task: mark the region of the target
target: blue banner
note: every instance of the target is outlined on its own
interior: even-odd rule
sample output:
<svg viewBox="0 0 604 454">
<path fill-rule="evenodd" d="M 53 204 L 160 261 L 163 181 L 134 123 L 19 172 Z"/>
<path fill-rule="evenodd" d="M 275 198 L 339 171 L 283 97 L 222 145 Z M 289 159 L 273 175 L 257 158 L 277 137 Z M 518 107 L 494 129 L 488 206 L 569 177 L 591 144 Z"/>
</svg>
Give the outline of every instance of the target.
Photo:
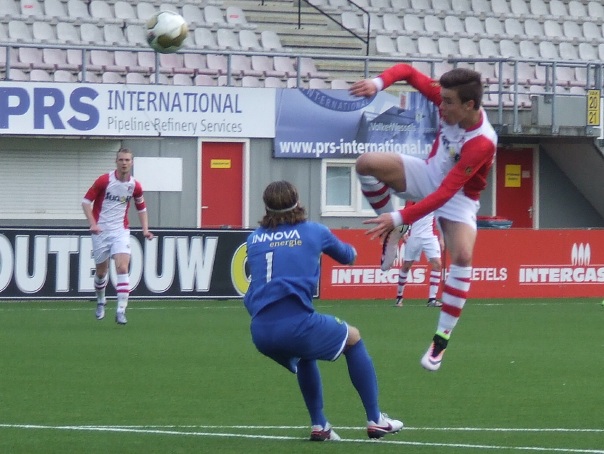
<svg viewBox="0 0 604 454">
<path fill-rule="evenodd" d="M 424 158 L 428 156 L 437 130 L 438 120 L 436 107 L 418 92 L 403 92 L 397 97 L 386 92 L 380 92 L 372 98 L 361 98 L 352 96 L 345 90 L 286 89 L 276 91 L 276 120 L 274 150 L 274 157 L 283 158 L 355 158 L 364 153 L 371 152 L 392 152 L 408 154 Z"/>
</svg>

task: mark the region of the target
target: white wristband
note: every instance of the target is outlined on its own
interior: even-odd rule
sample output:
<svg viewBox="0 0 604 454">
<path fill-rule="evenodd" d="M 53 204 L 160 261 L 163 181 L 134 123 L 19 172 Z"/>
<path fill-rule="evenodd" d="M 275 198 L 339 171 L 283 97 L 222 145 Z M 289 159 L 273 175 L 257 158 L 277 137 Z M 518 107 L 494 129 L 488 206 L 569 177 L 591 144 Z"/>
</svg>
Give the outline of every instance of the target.
<svg viewBox="0 0 604 454">
<path fill-rule="evenodd" d="M 403 225 L 403 219 L 401 214 L 399 211 L 395 211 L 390 213 L 391 216 L 395 227 L 397 227 Z"/>
<path fill-rule="evenodd" d="M 379 91 L 383 90 L 384 86 L 384 82 L 383 81 L 380 77 L 377 77 L 373 79 L 372 80 L 377 89 L 377 91 Z"/>
</svg>

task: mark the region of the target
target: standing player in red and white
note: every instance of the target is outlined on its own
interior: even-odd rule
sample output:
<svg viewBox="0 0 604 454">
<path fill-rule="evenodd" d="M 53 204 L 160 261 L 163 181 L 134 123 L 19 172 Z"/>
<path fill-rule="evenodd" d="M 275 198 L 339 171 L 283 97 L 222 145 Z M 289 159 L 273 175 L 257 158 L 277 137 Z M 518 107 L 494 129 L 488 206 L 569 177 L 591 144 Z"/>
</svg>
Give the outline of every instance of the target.
<svg viewBox="0 0 604 454">
<path fill-rule="evenodd" d="M 122 148 L 117 152 L 116 161 L 116 170 L 100 176 L 87 191 L 82 202 L 82 207 L 89 224 L 89 229 L 92 235 L 93 255 L 96 266 L 94 281 L 97 300 L 96 318 L 100 320 L 104 318 L 106 301 L 105 291 L 108 281 L 108 271 L 110 257 L 114 259 L 117 275 L 117 299 L 116 322 L 122 325 L 127 323 L 125 313 L 128 302 L 129 292 L 130 232 L 128 223 L 127 212 L 132 198 L 137 209 L 143 234 L 146 239 L 151 239 L 155 236 L 148 230 L 148 217 L 141 184 L 132 177 L 133 155 L 129 149 Z"/>
<path fill-rule="evenodd" d="M 451 266 L 443 288 L 441 309 L 436 333 L 431 344 L 421 360 L 422 366 L 431 371 L 438 371 L 451 334 L 458 321 L 467 298 L 472 276 L 472 257 L 477 233 L 476 216 L 479 206 L 480 193 L 486 186 L 487 177 L 493 163 L 497 146 L 497 136 L 481 106 L 483 90 L 480 73 L 466 68 L 455 68 L 443 74 L 437 81 L 406 64 L 398 64 L 386 70 L 377 78 L 358 81 L 351 86 L 350 91 L 352 95 L 369 97 L 398 81 L 405 81 L 439 107 L 440 125 L 430 155 L 426 160 L 406 155 L 390 153 L 366 153 L 357 159 L 356 166 L 363 192 L 378 216 L 365 222 L 375 225 L 366 232 L 373 238 L 381 238 L 383 242 L 382 269 L 389 269 L 396 258 L 398 244 L 403 233 L 401 226 L 412 224 L 433 211 L 443 231 L 445 246 L 450 256 Z M 395 212 L 390 194 L 396 194 L 403 198 L 419 201 L 414 205 Z"/>
<path fill-rule="evenodd" d="M 440 287 L 442 267 L 440 241 L 435 219 L 432 212 L 426 216 L 413 223 L 404 237 L 404 241 L 403 262 L 399 271 L 399 276 L 397 288 L 397 297 L 395 307 L 403 307 L 403 296 L 409 273 L 414 263 L 420 259 L 423 252 L 430 264 L 429 285 L 429 296 L 427 304 L 428 307 L 441 307 L 442 303 L 437 300 L 437 293 Z M 408 201 L 405 206 L 410 206 L 416 202 Z"/>
</svg>

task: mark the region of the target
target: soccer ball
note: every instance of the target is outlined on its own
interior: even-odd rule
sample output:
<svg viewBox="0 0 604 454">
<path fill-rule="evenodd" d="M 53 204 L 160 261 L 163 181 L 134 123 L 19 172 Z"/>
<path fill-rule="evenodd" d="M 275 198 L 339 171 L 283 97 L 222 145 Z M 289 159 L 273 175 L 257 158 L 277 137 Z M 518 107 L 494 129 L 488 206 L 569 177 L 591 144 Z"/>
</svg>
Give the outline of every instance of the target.
<svg viewBox="0 0 604 454">
<path fill-rule="evenodd" d="M 188 27 L 186 22 L 183 17 L 176 13 L 171 11 L 159 11 L 149 18 L 147 22 L 147 40 L 150 46 L 156 51 L 162 53 L 171 53 L 175 52 L 181 48 L 188 33 Z"/>
</svg>

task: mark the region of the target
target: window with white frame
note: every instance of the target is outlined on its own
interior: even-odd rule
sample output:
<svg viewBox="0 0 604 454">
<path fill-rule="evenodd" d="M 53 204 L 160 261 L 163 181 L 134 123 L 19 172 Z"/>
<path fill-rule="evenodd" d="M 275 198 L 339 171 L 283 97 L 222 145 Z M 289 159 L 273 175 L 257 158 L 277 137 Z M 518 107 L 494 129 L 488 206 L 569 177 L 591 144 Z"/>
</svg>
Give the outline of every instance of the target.
<svg viewBox="0 0 604 454">
<path fill-rule="evenodd" d="M 322 162 L 322 178 L 321 211 L 323 216 L 349 216 L 370 217 L 376 214 L 362 194 L 359 181 L 355 169 L 355 160 L 332 160 L 324 159 Z M 396 209 L 400 204 L 396 197 L 394 201 Z"/>
</svg>

